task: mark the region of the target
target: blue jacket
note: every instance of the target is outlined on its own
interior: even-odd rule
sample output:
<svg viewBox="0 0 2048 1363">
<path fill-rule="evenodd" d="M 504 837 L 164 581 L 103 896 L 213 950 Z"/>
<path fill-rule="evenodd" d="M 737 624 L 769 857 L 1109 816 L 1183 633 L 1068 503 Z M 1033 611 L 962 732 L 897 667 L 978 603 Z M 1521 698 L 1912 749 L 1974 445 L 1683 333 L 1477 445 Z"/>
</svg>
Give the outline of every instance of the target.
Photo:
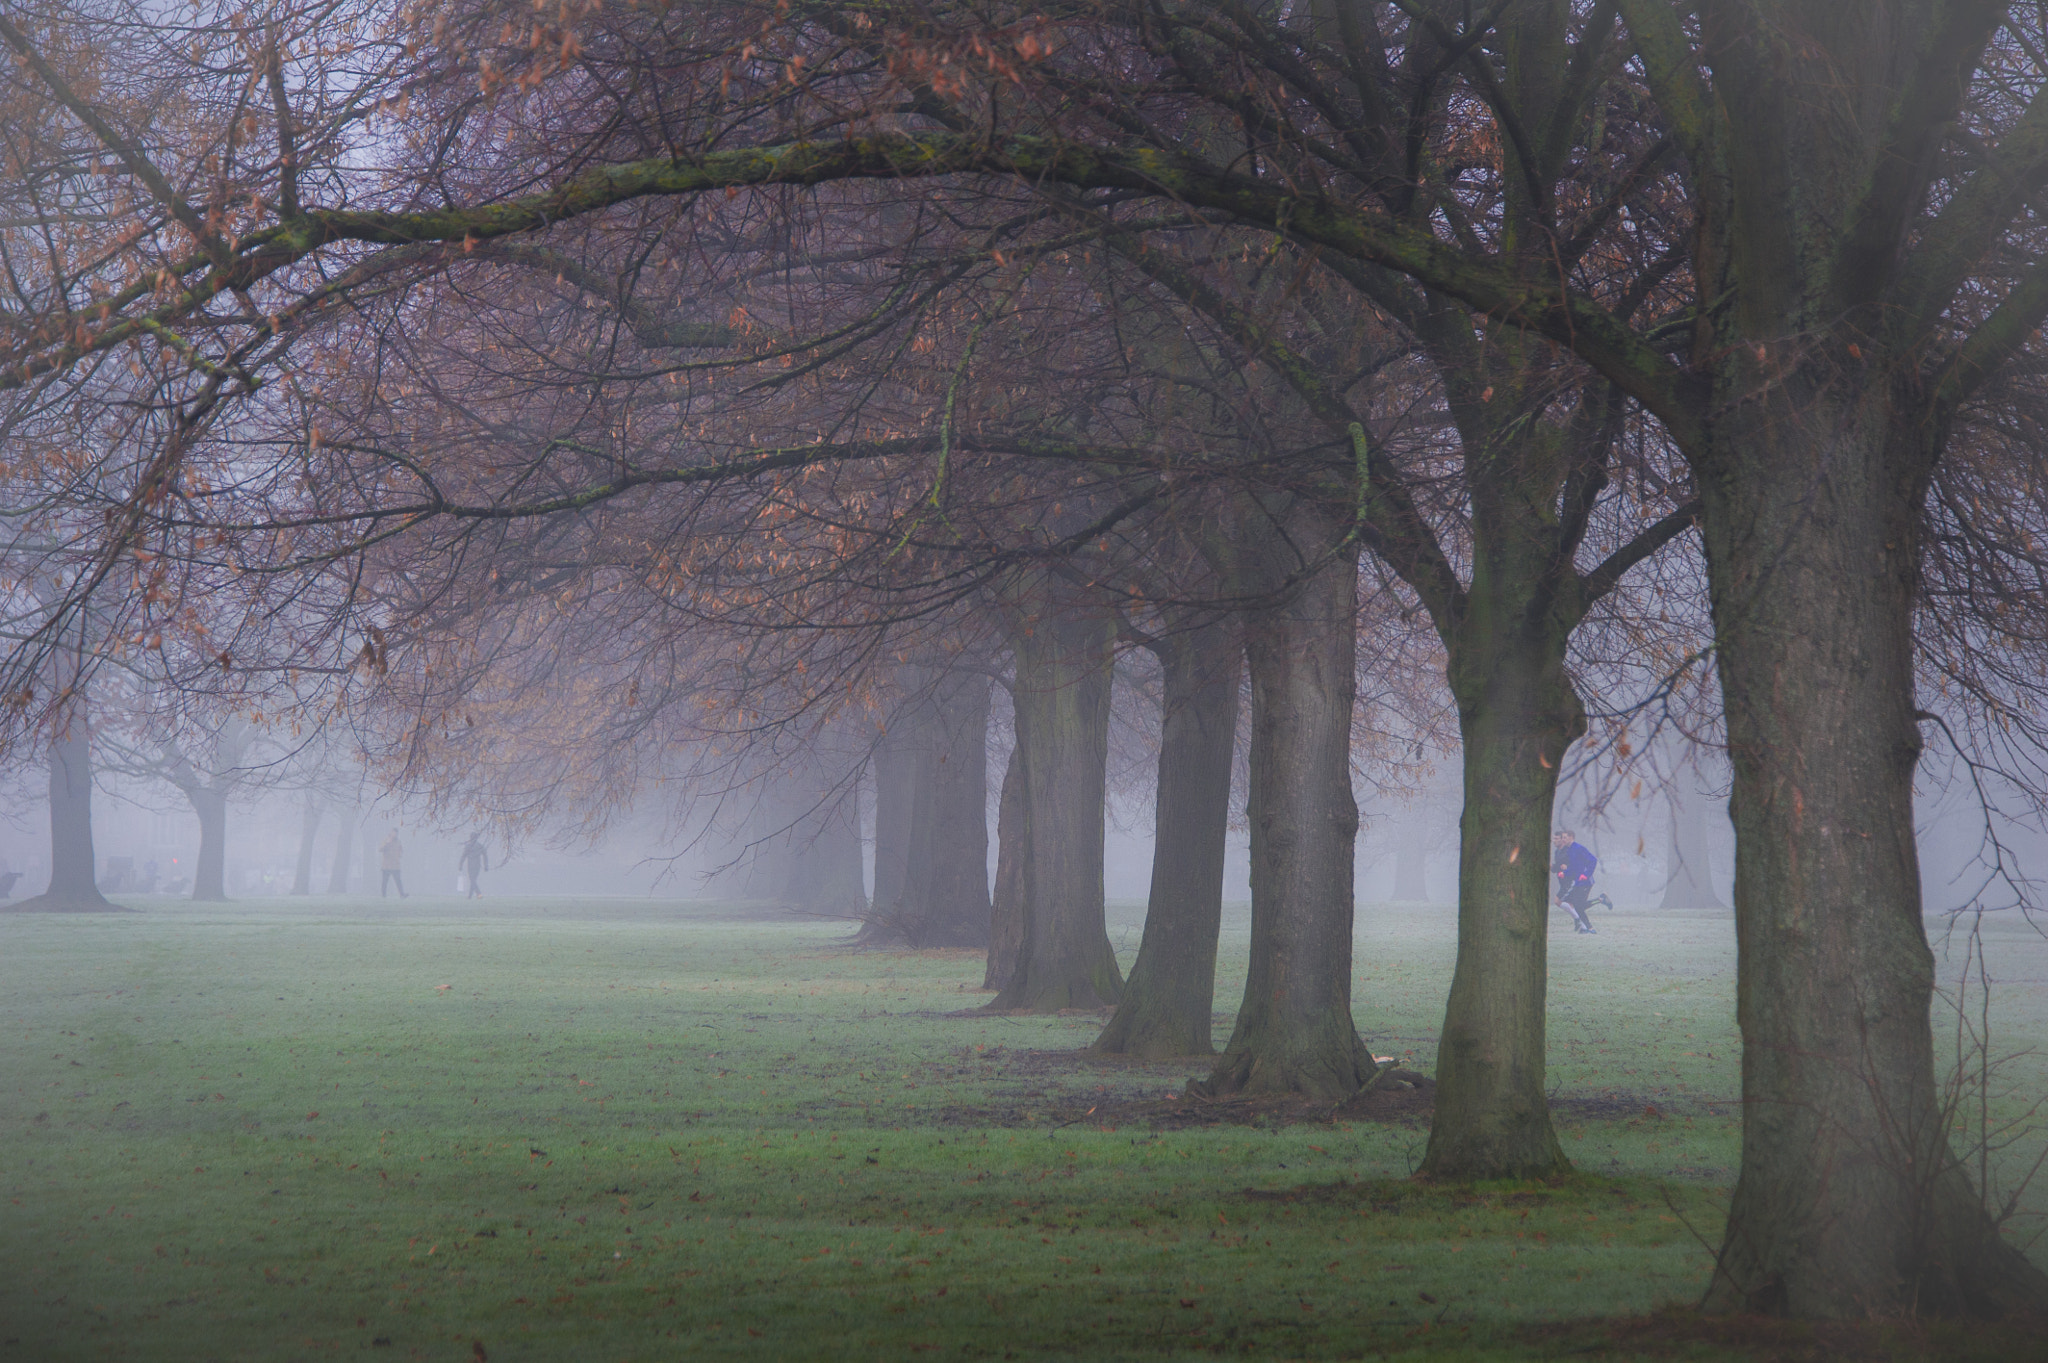
<svg viewBox="0 0 2048 1363">
<path fill-rule="evenodd" d="M 1558 881 L 1560 891 L 1570 890 L 1578 885 L 1590 886 L 1598 861 L 1597 857 L 1582 845 L 1574 841 L 1570 846 L 1557 853 L 1553 860 L 1552 869 Z"/>
</svg>

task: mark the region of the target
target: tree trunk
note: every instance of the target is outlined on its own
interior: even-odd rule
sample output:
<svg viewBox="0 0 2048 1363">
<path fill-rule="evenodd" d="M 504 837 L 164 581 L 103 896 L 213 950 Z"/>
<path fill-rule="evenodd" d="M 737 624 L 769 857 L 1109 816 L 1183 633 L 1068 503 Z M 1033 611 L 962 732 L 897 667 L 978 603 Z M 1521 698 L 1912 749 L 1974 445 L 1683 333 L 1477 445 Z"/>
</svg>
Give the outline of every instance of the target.
<svg viewBox="0 0 2048 1363">
<path fill-rule="evenodd" d="M 911 697 L 899 710 L 889 733 L 887 765 L 878 763 L 877 896 L 860 939 L 863 943 L 903 945 L 916 949 L 939 947 L 976 948 L 987 946 L 991 910 L 987 871 L 986 764 L 990 682 L 984 675 L 961 668 L 914 680 Z M 895 787 L 890 809 L 889 896 L 884 899 L 882 785 L 884 780 Z"/>
<path fill-rule="evenodd" d="M 357 812 L 353 808 L 339 811 L 337 835 L 327 890 L 329 894 L 339 895 L 347 892 L 350 875 L 350 869 Z"/>
<path fill-rule="evenodd" d="M 1028 910 L 1025 878 L 1029 851 L 1028 815 L 1025 802 L 1026 780 L 1022 745 L 1018 745 L 1009 754 L 999 798 L 997 867 L 993 892 L 989 942 L 983 988 L 1000 991 L 1012 982 L 1023 948 Z"/>
<path fill-rule="evenodd" d="M 1668 811 L 1667 876 L 1660 905 L 1662 909 L 1724 909 L 1713 882 L 1706 819 L 1700 796 L 1689 773 L 1681 770 L 1673 772 L 1664 794 Z"/>
<path fill-rule="evenodd" d="M 1550 1118 L 1545 1081 L 1547 946 L 1551 916 L 1550 841 L 1557 777 L 1566 749 L 1586 730 L 1584 712 L 1562 666 L 1569 629 L 1550 625 L 1545 613 L 1483 620 L 1480 603 L 1491 583 L 1476 571 L 1471 612 L 1451 652 L 1448 673 L 1459 707 L 1465 786 L 1460 831 L 1458 954 L 1439 1043 L 1435 1112 L 1422 1173 L 1447 1178 L 1539 1178 L 1569 1169 Z"/>
<path fill-rule="evenodd" d="M 1584 708 L 1563 666 L 1572 632 L 1585 614 L 1588 585 L 1572 565 L 1579 548 L 1572 507 L 1606 480 L 1616 426 L 1606 402 L 1584 389 L 1568 421 L 1552 420 L 1559 379 L 1554 351 L 1529 337 L 1503 332 L 1476 346 L 1470 316 L 1448 307 L 1431 313 L 1431 347 L 1460 436 L 1470 517 L 1469 581 L 1461 600 L 1439 600 L 1431 616 L 1446 652 L 1446 681 L 1458 708 L 1463 778 L 1458 877 L 1458 953 L 1439 1042 L 1435 1108 L 1422 1173 L 1444 1179 L 1544 1178 L 1570 1169 L 1550 1119 L 1545 1082 L 1547 959 L 1552 904 L 1550 860 L 1557 777 L 1566 751 L 1586 730 Z M 1555 3 L 1518 10 L 1513 20 L 1516 78 L 1538 106 L 1566 98 L 1549 25 L 1562 8 Z M 1538 279 L 1552 270 L 1538 210 L 1515 190 L 1507 214 L 1522 245 L 1516 266 Z"/>
<path fill-rule="evenodd" d="M 302 821 L 301 836 L 292 892 L 295 896 L 310 895 L 318 827 L 325 812 L 325 802 L 315 790 L 306 792 Z"/>
<path fill-rule="evenodd" d="M 783 853 L 782 839 L 787 830 L 785 815 L 776 798 L 772 783 L 764 782 L 744 797 L 751 804 L 730 845 L 737 847 L 732 865 L 715 882 L 721 897 L 755 901 L 780 901 L 790 872 Z"/>
<path fill-rule="evenodd" d="M 2002 1239 L 1954 1156 L 1931 1044 L 1933 961 L 1922 920 L 1911 789 L 1922 742 L 1914 702 L 1912 632 L 1920 452 L 1893 448 L 1923 435 L 1923 423 L 1900 420 L 1882 383 L 1851 407 L 1833 373 L 1802 383 L 1757 381 L 1751 402 L 1716 440 L 1729 465 L 1703 476 L 1705 537 L 1733 780 L 1731 815 L 1737 838 L 1738 1017 L 1743 1037 L 1743 1159 L 1707 1308 L 1817 1318 L 2006 1313 L 2048 1303 L 2048 1278 Z"/>
<path fill-rule="evenodd" d="M 901 904 L 908 876 L 915 793 L 913 752 L 916 716 L 907 712 L 892 716 L 890 726 L 876 747 L 873 759 L 876 811 L 873 910 L 879 916 L 886 906 Z"/>
<path fill-rule="evenodd" d="M 51 876 L 44 893 L 6 907 L 5 912 L 108 912 L 127 911 L 109 902 L 97 888 L 91 812 L 93 781 L 88 723 L 80 705 L 58 719 L 49 746 L 49 794 L 51 845 Z"/>
<path fill-rule="evenodd" d="M 936 683 L 933 692 L 933 723 L 927 731 L 933 744 L 923 763 L 923 778 L 931 797 L 917 808 L 930 823 L 930 835 L 922 840 L 927 862 L 911 873 L 918 890 L 916 911 L 924 946 L 980 948 L 988 945 L 992 909 L 987 864 L 987 747 L 990 706 L 990 681 L 985 675 L 962 670 L 950 672 Z"/>
<path fill-rule="evenodd" d="M 1244 615 L 1252 702 L 1249 794 L 1252 925 L 1249 975 L 1233 1035 L 1202 1091 L 1209 1093 L 1291 1093 L 1338 1101 L 1356 1092 L 1371 1072 L 1371 1058 L 1358 1036 L 1351 1011 L 1354 852 L 1359 819 L 1350 779 L 1350 742 L 1355 685 L 1357 551 L 1345 539 L 1348 521 L 1302 499 L 1283 509 L 1273 532 L 1242 548 L 1255 579 L 1272 585 L 1298 574 L 1301 580 L 1280 602 L 1256 606 Z"/>
<path fill-rule="evenodd" d="M 223 901 L 227 899 L 225 884 L 225 842 L 227 795 L 225 791 L 211 786 L 191 786 L 185 791 L 199 821 L 201 841 L 194 869 L 193 899 L 197 901 Z"/>
<path fill-rule="evenodd" d="M 1149 1058 L 1212 1054 L 1215 966 L 1220 924 L 1227 822 L 1239 692 L 1241 645 L 1229 623 L 1215 623 L 1166 636 L 1156 649 L 1163 668 L 1164 691 L 1156 802 L 1154 858 L 1146 919 L 1140 949 L 1115 1014 L 1090 1049 Z"/>
<path fill-rule="evenodd" d="M 810 812 L 791 830 L 788 874 L 781 896 L 796 911 L 817 917 L 861 919 L 869 908 L 863 885 L 857 817 L 852 793 L 834 793 L 829 804 Z"/>
<path fill-rule="evenodd" d="M 1028 844 L 1025 872 L 1025 934 L 1016 972 L 988 1008 L 1042 1012 L 1113 1005 L 1122 993 L 1122 978 L 1105 927 L 1103 878 L 1107 753 L 1113 623 L 1104 615 L 1061 611 L 1053 601 L 1020 602 L 1021 609 L 1034 613 L 1014 630 L 1016 742 L 1024 754 L 1024 805 Z"/>
<path fill-rule="evenodd" d="M 860 864 L 860 848 L 855 797 L 813 760 L 802 759 L 792 768 L 760 778 L 753 805 L 737 838 L 742 846 L 740 865 L 720 885 L 731 885 L 738 898 L 771 902 L 793 912 L 815 917 L 865 919 L 868 907 Z"/>
</svg>

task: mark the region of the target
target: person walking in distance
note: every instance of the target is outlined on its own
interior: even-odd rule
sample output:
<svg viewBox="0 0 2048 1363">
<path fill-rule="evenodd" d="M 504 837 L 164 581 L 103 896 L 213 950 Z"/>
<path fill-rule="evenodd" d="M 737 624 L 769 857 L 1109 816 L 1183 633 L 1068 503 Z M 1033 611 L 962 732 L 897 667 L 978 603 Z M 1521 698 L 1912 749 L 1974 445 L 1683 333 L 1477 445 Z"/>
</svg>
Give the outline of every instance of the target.
<svg viewBox="0 0 2048 1363">
<path fill-rule="evenodd" d="M 402 860 L 402 845 L 395 827 L 380 846 L 382 876 L 380 884 L 380 897 L 387 897 L 391 887 L 395 885 L 400 898 L 409 897 L 404 889 L 401 872 Z"/>
<path fill-rule="evenodd" d="M 1593 875 L 1598 863 L 1597 857 L 1576 841 L 1571 830 L 1563 829 L 1554 832 L 1552 869 L 1556 887 L 1555 900 L 1570 911 L 1575 921 L 1576 931 L 1583 934 L 1595 934 L 1587 913 Z"/>
<path fill-rule="evenodd" d="M 461 851 L 460 861 L 466 878 L 468 898 L 480 897 L 479 877 L 482 871 L 488 869 L 487 852 L 479 834 L 472 833 Z"/>
</svg>

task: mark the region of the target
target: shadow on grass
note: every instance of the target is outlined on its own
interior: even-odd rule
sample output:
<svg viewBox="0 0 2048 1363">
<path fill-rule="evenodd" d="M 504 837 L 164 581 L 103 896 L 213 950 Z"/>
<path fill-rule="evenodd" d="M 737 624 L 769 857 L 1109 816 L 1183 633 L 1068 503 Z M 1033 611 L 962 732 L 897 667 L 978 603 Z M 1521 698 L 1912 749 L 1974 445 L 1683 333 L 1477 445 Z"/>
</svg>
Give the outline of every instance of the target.
<svg viewBox="0 0 2048 1363">
<path fill-rule="evenodd" d="M 1750 1316 L 1709 1317 L 1689 1308 L 1672 1307 L 1644 1316 L 1529 1326 L 1521 1332 L 1536 1357 L 1624 1357 L 1650 1359 L 1736 1358 L 1764 1363 L 2009 1363 L 2048 1359 L 2048 1315 L 1989 1324 L 1940 1321 L 1809 1322 Z"/>
</svg>

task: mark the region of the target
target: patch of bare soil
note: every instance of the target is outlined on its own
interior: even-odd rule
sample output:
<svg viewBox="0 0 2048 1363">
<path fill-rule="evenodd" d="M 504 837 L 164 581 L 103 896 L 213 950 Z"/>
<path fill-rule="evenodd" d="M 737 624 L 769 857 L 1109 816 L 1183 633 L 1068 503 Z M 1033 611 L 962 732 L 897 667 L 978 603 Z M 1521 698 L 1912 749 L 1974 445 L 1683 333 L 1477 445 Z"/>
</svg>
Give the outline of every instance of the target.
<svg viewBox="0 0 2048 1363">
<path fill-rule="evenodd" d="M 1523 1335 L 1540 1353 L 1561 1356 L 1616 1355 L 1633 1358 L 1694 1358 L 1704 1350 L 1763 1363 L 2010 1363 L 2048 1360 L 2048 1317 L 1992 1323 L 1922 1322 L 1807 1322 L 1755 1316 L 1709 1317 L 1689 1308 L 1672 1308 L 1646 1316 L 1529 1327 Z"/>
<path fill-rule="evenodd" d="M 1389 1180 L 1350 1181 L 1342 1179 L 1330 1184 L 1308 1184 L 1282 1189 L 1243 1188 L 1238 1195 L 1246 1201 L 1293 1204 L 1321 1204 L 1348 1207 L 1380 1214 L 1401 1214 L 1413 1204 L 1456 1207 L 1529 1208 L 1539 1206 L 1554 1195 L 1555 1187 L 1507 1192 L 1468 1193 L 1446 1197 L 1419 1178 L 1404 1182 Z"/>
<path fill-rule="evenodd" d="M 947 1126 L 1142 1127 L 1158 1132 L 1220 1126 L 1282 1126 L 1308 1123 L 1328 1125 L 1340 1121 L 1379 1121 L 1411 1126 L 1426 1125 L 1433 1108 L 1433 1080 L 1412 1070 L 1392 1069 L 1375 1086 L 1339 1104 L 1288 1096 L 1238 1096 L 1210 1099 L 1189 1091 L 1188 1084 L 1210 1070 L 1215 1057 L 1198 1055 L 1166 1060 L 1143 1060 L 1078 1050 L 997 1050 L 961 1055 L 974 1062 L 982 1077 L 1009 1080 L 1016 1084 L 993 1104 L 951 1106 L 931 1110 L 930 1119 Z M 1069 1091 L 1061 1081 L 1079 1076 L 1092 1091 Z M 965 1070 L 953 1069 L 953 1077 L 965 1077 Z"/>
<path fill-rule="evenodd" d="M 931 1108 L 925 1119 L 949 1127 L 1061 1127 L 1072 1125 L 1169 1131 L 1228 1126 L 1264 1127 L 1370 1121 L 1425 1130 L 1433 1116 L 1434 1080 L 1410 1069 L 1394 1068 L 1375 1086 L 1341 1103 L 1264 1095 L 1205 1098 L 1188 1089 L 1211 1069 L 1215 1056 L 1198 1055 L 1162 1060 L 1098 1054 L 1082 1049 L 994 1049 L 962 1052 L 930 1072 L 935 1080 L 978 1080 L 992 1083 L 994 1102 Z M 1731 1102 L 1687 1095 L 1674 1101 L 1672 1096 L 1611 1090 L 1598 1093 L 1554 1096 L 1550 1102 L 1557 1121 L 1620 1121 L 1639 1126 L 1698 1111 L 1727 1110 Z"/>
<path fill-rule="evenodd" d="M 1212 1099 L 1190 1094 L 1152 1105 L 1151 1124 L 1154 1130 L 1176 1130 L 1220 1126 L 1250 1126 L 1267 1127 L 1345 1122 L 1378 1122 L 1413 1127 L 1426 1126 L 1433 1111 L 1434 1080 L 1413 1071 L 1394 1068 L 1375 1085 L 1338 1104 L 1283 1095 L 1239 1095 Z"/>
</svg>

